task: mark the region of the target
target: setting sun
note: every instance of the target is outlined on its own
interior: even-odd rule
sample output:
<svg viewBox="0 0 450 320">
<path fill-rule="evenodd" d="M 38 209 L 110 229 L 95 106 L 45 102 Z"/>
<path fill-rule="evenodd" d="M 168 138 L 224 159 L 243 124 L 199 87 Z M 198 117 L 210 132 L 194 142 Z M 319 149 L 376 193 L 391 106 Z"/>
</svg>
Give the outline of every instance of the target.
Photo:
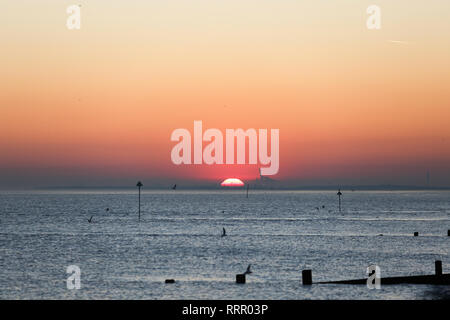
<svg viewBox="0 0 450 320">
<path fill-rule="evenodd" d="M 244 186 L 244 184 L 240 179 L 236 178 L 229 178 L 225 180 L 221 183 L 221 186 L 230 187 L 239 187 Z"/>
</svg>

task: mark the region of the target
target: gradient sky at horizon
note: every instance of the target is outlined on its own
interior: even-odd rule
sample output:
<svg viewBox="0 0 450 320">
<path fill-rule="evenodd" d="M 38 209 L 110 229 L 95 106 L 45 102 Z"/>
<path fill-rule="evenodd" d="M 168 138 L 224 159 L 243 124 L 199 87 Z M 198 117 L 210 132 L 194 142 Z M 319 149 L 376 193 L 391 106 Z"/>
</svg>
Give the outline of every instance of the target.
<svg viewBox="0 0 450 320">
<path fill-rule="evenodd" d="M 179 127 L 193 131 L 193 120 L 202 120 L 204 128 L 280 129 L 280 171 L 275 178 L 288 184 L 309 185 L 342 184 L 382 184 L 425 185 L 428 170 L 433 186 L 450 186 L 450 2 L 442 0 L 354 1 L 247 0 L 83 1 L 33 1 L 3 0 L 0 12 L 0 188 L 18 188 L 34 186 L 125 185 L 139 179 L 166 184 L 179 180 L 197 182 L 221 181 L 226 178 L 255 179 L 258 175 L 257 166 L 174 166 L 170 158 L 170 152 L 175 143 L 170 141 L 171 132 Z M 72 4 L 81 4 L 82 30 L 69 31 L 66 27 L 66 7 Z M 366 8 L 373 3 L 382 8 L 382 30 L 368 30 Z"/>
</svg>

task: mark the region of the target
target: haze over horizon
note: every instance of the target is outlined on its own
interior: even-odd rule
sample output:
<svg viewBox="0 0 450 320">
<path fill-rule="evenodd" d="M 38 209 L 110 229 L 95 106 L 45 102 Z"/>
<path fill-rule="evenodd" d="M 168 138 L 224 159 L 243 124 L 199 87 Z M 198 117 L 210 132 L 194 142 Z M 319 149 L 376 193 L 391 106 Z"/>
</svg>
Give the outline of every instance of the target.
<svg viewBox="0 0 450 320">
<path fill-rule="evenodd" d="M 36 2 L 4 0 L 0 13 L 0 71 L 0 189 L 66 186 L 115 186 L 134 185 L 138 179 L 164 186 L 183 181 L 191 185 L 217 183 L 230 176 L 252 181 L 258 177 L 258 165 L 174 165 L 169 157 L 175 142 L 169 141 L 172 130 L 184 127 L 192 133 L 194 120 L 202 120 L 204 128 L 276 129 L 280 130 L 280 163 L 278 175 L 271 177 L 286 185 L 310 186 L 359 185 L 450 186 L 450 2 L 441 0 L 375 1 L 382 9 L 382 29 L 368 31 L 366 9 L 373 1 L 350 2 L 321 0 L 310 3 L 299 1 L 184 1 L 178 0 L 146 2 L 138 1 L 80 1 L 82 26 L 80 30 L 67 30 L 66 25 L 68 1 L 47 0 Z"/>
</svg>

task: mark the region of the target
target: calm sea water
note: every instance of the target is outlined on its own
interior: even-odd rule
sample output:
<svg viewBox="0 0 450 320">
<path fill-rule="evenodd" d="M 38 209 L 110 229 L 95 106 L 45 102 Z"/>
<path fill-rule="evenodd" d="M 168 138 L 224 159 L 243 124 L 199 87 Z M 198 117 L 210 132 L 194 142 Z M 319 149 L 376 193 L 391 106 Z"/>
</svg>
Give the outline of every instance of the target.
<svg viewBox="0 0 450 320">
<path fill-rule="evenodd" d="M 450 297 L 450 286 L 406 285 L 382 286 L 381 290 L 370 290 L 364 285 L 314 285 L 307 287 L 301 286 L 301 269 L 313 269 L 313 281 L 340 280 L 365 277 L 368 264 L 378 264 L 382 276 L 434 274 L 434 261 L 441 258 L 445 274 L 450 271 L 449 247 L 450 241 L 446 231 L 450 228 L 450 191 L 384 192 L 344 192 L 342 213 L 338 213 L 336 192 L 276 191 L 251 191 L 248 200 L 243 190 L 211 191 L 144 191 L 142 195 L 142 216 L 139 224 L 137 210 L 137 195 L 135 191 L 0 192 L 0 299 L 438 299 Z M 66 267 L 77 264 L 81 270 L 81 290 L 68 290 Z M 247 285 L 234 284 L 236 274 L 244 272 L 248 264 L 252 265 L 253 274 L 247 276 Z M 166 278 L 175 278 L 176 284 L 163 284 Z M 227 237 L 220 237 L 223 226 L 227 231 Z M 412 237 L 415 231 L 420 233 L 420 237 Z M 92 224 L 86 220 L 93 215 Z"/>
</svg>

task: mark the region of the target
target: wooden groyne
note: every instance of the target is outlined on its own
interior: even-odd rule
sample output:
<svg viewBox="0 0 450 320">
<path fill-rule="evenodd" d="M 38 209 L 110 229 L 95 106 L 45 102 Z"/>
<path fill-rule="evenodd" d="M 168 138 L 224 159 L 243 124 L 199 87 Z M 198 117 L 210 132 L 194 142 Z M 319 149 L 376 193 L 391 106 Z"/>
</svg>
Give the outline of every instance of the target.
<svg viewBox="0 0 450 320">
<path fill-rule="evenodd" d="M 450 285 L 450 274 L 442 274 L 442 262 L 438 260 L 435 263 L 435 274 L 433 275 L 399 276 L 401 277 L 390 277 L 380 278 L 380 284 L 383 285 L 408 284 L 421 284 L 444 285 Z M 367 278 L 365 279 L 344 280 L 338 281 L 330 281 L 314 282 L 314 284 L 348 284 L 350 285 L 367 284 Z M 312 279 L 312 274 L 311 270 L 302 270 L 302 281 L 303 285 L 309 285 L 313 284 Z"/>
<path fill-rule="evenodd" d="M 406 284 L 427 284 L 446 285 L 450 285 L 450 274 L 444 274 L 440 276 L 432 275 L 405 276 L 397 277 L 380 278 L 380 285 Z M 319 284 L 366 284 L 368 279 L 357 279 L 355 280 L 329 281 L 321 282 L 316 282 Z"/>
</svg>

